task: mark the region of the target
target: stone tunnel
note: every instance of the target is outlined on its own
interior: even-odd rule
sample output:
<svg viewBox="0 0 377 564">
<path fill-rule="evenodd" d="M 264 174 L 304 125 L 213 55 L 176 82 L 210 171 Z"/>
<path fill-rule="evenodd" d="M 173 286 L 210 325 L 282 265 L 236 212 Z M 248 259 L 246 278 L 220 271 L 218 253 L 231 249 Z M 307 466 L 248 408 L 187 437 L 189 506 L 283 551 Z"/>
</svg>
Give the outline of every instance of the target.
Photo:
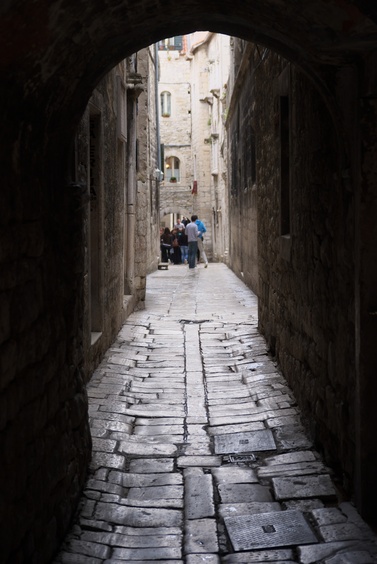
<svg viewBox="0 0 377 564">
<path fill-rule="evenodd" d="M 268 239 L 268 212 L 276 207 L 267 192 L 260 202 L 266 206 L 260 232 L 267 251 L 260 256 L 260 328 L 295 390 L 303 409 L 313 418 L 313 433 L 325 451 L 335 447 L 337 468 L 347 476 L 348 487 L 354 491 L 358 509 L 367 520 L 374 519 L 377 496 L 375 474 L 377 458 L 374 433 L 377 422 L 374 350 L 375 346 L 377 297 L 376 222 L 377 77 L 376 73 L 377 7 L 365 0 L 309 0 L 299 3 L 292 0 L 209 0 L 204 4 L 196 0 L 168 1 L 143 0 L 134 5 L 124 1 L 8 0 L 0 7 L 1 41 L 1 131 L 2 185 L 1 191 L 0 404 L 2 554 L 6 562 L 47 562 L 53 556 L 72 519 L 86 475 L 91 448 L 83 367 L 83 241 L 72 236 L 83 228 L 71 171 L 71 152 L 77 130 L 90 97 L 100 80 L 120 61 L 155 41 L 174 34 L 206 29 L 264 45 L 291 63 L 300 74 L 301 102 L 309 104 L 304 111 L 313 138 L 309 141 L 331 156 L 332 166 L 308 159 L 303 149 L 296 154 L 297 186 L 305 179 L 304 170 L 327 169 L 321 180 L 332 181 L 331 205 L 325 206 L 322 192 L 297 191 L 303 202 L 297 213 L 296 249 L 300 249 L 300 264 L 321 262 L 327 264 L 327 280 L 322 279 L 319 268 L 309 280 L 300 268 L 290 270 L 286 239 Z M 331 234 L 331 252 L 323 247 L 314 254 L 312 241 L 305 237 L 309 218 L 314 232 L 325 240 L 322 229 Z M 307 287 L 311 313 L 302 327 L 303 310 L 284 284 L 296 290 L 296 296 Z M 310 128 L 326 114 L 320 136 Z M 326 332 L 318 321 L 312 331 L 312 319 L 322 319 Z M 338 415 L 335 423 L 331 419 L 334 409 Z M 265 162 L 264 172 L 274 166 Z M 309 346 L 303 335 L 310 335 Z M 285 86 L 283 77 L 277 87 Z"/>
</svg>

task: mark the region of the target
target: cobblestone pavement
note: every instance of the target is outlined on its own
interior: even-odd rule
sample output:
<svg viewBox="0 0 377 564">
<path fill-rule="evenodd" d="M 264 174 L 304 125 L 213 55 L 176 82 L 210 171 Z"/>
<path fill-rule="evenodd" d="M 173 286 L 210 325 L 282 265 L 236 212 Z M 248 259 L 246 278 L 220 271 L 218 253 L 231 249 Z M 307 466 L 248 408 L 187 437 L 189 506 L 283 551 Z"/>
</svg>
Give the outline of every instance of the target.
<svg viewBox="0 0 377 564">
<path fill-rule="evenodd" d="M 325 466 L 305 432 L 295 400 L 257 331 L 257 299 L 224 264 L 212 264 L 189 271 L 186 266 L 169 266 L 168 271 L 158 271 L 149 276 L 146 309 L 130 316 L 88 386 L 93 447 L 90 473 L 75 524 L 54 563 L 151 563 L 158 562 L 195 564 L 240 563 L 285 563 L 368 564 L 377 561 L 376 537 L 361 519 L 351 503 L 339 492 L 331 469 Z"/>
</svg>

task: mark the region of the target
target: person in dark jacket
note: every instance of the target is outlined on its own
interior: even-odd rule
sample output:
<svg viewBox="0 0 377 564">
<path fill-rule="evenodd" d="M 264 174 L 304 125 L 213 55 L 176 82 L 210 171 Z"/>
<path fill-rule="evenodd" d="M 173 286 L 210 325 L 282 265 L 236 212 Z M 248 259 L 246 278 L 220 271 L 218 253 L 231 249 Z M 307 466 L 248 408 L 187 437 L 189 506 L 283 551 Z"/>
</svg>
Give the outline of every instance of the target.
<svg viewBox="0 0 377 564">
<path fill-rule="evenodd" d="M 180 264 L 181 264 L 181 250 L 179 244 L 179 238 L 181 234 L 178 230 L 179 229 L 174 228 L 172 231 L 172 246 L 173 252 L 170 256 L 172 261 L 175 265 Z"/>
<path fill-rule="evenodd" d="M 170 254 L 170 250 L 172 247 L 172 236 L 168 227 L 166 227 L 162 235 L 160 240 L 161 244 L 161 262 L 169 262 Z"/>
</svg>

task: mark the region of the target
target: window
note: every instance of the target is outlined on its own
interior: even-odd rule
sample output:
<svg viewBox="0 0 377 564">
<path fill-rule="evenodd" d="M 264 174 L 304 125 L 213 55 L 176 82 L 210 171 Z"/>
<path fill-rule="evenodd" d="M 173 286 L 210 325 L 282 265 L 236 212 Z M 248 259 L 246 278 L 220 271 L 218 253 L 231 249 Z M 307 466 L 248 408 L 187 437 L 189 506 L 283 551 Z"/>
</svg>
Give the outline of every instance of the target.
<svg viewBox="0 0 377 564">
<path fill-rule="evenodd" d="M 180 162 L 178 158 L 173 156 L 166 158 L 165 163 L 165 180 L 168 182 L 176 182 L 180 181 Z"/>
<path fill-rule="evenodd" d="M 161 115 L 164 117 L 170 117 L 171 113 L 171 96 L 170 92 L 166 91 L 165 91 L 160 94 L 161 110 Z"/>
<path fill-rule="evenodd" d="M 178 35 L 180 36 L 177 36 L 161 40 L 159 43 L 159 50 L 176 50 L 181 51 L 182 49 L 182 35 Z"/>
</svg>

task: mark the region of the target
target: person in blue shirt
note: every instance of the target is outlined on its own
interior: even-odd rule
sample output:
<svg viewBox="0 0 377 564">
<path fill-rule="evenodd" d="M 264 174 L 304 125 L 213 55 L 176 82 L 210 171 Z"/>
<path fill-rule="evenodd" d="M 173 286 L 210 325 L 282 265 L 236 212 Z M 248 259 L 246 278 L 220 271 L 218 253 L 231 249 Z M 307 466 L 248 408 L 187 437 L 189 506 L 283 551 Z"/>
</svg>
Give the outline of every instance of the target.
<svg viewBox="0 0 377 564">
<path fill-rule="evenodd" d="M 198 243 L 199 257 L 203 258 L 205 264 L 205 268 L 209 267 L 208 266 L 208 262 L 206 254 L 204 250 L 203 234 L 207 231 L 205 226 L 203 222 L 197 218 L 195 222 L 198 227 L 199 236 L 198 237 Z"/>
</svg>

